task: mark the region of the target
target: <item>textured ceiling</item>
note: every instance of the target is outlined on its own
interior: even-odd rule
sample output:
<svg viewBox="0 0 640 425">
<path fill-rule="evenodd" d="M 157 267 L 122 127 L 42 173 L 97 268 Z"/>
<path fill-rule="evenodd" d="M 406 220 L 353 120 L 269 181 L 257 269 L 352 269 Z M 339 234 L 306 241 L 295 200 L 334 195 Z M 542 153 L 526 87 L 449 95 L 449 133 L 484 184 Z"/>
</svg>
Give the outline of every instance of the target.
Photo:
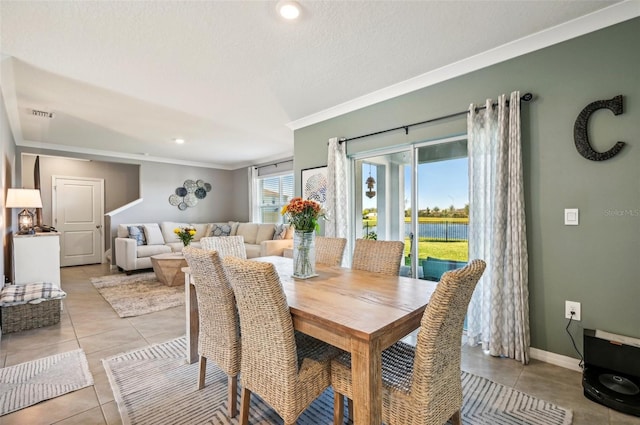
<svg viewBox="0 0 640 425">
<path fill-rule="evenodd" d="M 293 155 L 293 122 L 473 56 L 610 6 L 616 1 L 300 1 L 303 9 L 300 21 L 287 23 L 275 15 L 275 1 L 90 1 L 1 1 L 0 6 L 0 52 L 4 56 L 0 84 L 17 145 L 144 159 L 168 160 L 230 169 Z M 54 119 L 37 118 L 29 114 L 32 109 L 54 112 Z M 172 141 L 179 136 L 188 142 L 179 147 Z"/>
</svg>

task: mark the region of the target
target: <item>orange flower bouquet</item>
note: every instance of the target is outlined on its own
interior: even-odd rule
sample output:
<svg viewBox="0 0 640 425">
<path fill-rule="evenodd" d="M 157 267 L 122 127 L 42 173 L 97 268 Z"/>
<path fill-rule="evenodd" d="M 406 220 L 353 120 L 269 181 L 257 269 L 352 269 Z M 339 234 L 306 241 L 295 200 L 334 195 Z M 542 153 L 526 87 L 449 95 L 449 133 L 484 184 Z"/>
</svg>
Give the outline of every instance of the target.
<svg viewBox="0 0 640 425">
<path fill-rule="evenodd" d="M 285 218 L 296 230 L 306 232 L 317 231 L 319 228 L 318 219 L 325 216 L 325 213 L 321 206 L 318 202 L 311 200 L 305 200 L 300 197 L 294 197 L 289 203 L 283 207 L 281 213 Z"/>
<path fill-rule="evenodd" d="M 305 279 L 316 276 L 315 269 L 315 233 L 319 228 L 318 219 L 325 216 L 324 210 L 318 202 L 311 200 L 305 200 L 299 197 L 295 197 L 288 204 L 284 206 L 281 213 L 294 228 L 293 273 L 293 277 Z"/>
</svg>

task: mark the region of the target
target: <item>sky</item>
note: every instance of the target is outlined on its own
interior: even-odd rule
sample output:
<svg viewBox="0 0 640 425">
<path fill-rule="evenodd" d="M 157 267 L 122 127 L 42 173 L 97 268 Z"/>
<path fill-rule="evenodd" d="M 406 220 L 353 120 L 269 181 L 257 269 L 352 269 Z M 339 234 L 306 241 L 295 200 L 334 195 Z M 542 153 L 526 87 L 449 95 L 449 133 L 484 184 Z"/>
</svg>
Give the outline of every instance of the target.
<svg viewBox="0 0 640 425">
<path fill-rule="evenodd" d="M 442 209 L 446 209 L 453 205 L 457 208 L 462 208 L 469 203 L 468 186 L 468 158 L 464 158 L 420 164 L 418 172 L 418 199 L 419 209 L 438 207 Z M 405 168 L 405 191 L 406 207 L 409 207 L 410 197 L 410 184 L 411 180 L 410 167 Z M 376 208 L 376 198 L 370 199 L 363 195 L 363 208 Z M 367 164 L 363 176 L 363 186 L 367 191 L 365 182 L 369 175 L 369 168 Z M 376 167 L 371 167 L 371 176 L 377 180 Z"/>
</svg>

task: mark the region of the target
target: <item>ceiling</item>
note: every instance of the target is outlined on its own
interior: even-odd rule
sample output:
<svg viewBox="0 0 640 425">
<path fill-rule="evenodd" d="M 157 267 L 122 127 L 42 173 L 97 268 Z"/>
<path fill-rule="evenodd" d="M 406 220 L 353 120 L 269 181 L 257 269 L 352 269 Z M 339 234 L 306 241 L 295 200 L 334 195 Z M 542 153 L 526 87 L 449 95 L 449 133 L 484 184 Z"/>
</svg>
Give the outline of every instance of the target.
<svg viewBox="0 0 640 425">
<path fill-rule="evenodd" d="M 345 1 L 299 0 L 303 13 L 297 22 L 284 21 L 276 13 L 276 1 L 1 1 L 0 11 L 1 86 L 11 129 L 19 146 L 232 169 L 293 156 L 293 130 L 499 61 L 640 15 L 640 2 L 632 1 Z M 35 117 L 32 109 L 53 113 L 53 118 Z M 173 139 L 184 138 L 187 142 L 178 146 Z"/>
</svg>

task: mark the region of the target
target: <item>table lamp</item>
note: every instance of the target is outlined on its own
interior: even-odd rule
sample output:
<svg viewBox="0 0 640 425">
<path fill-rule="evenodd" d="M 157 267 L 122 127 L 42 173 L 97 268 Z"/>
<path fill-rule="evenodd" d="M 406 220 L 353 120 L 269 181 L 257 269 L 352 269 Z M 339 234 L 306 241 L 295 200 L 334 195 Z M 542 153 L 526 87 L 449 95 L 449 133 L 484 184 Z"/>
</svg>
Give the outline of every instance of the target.
<svg viewBox="0 0 640 425">
<path fill-rule="evenodd" d="M 29 189 L 9 188 L 8 190 L 5 208 L 23 208 L 23 210 L 18 214 L 19 234 L 34 234 L 35 232 L 33 227 L 34 221 L 34 214 L 28 209 L 35 208 L 42 208 L 42 203 L 39 189 Z"/>
</svg>

